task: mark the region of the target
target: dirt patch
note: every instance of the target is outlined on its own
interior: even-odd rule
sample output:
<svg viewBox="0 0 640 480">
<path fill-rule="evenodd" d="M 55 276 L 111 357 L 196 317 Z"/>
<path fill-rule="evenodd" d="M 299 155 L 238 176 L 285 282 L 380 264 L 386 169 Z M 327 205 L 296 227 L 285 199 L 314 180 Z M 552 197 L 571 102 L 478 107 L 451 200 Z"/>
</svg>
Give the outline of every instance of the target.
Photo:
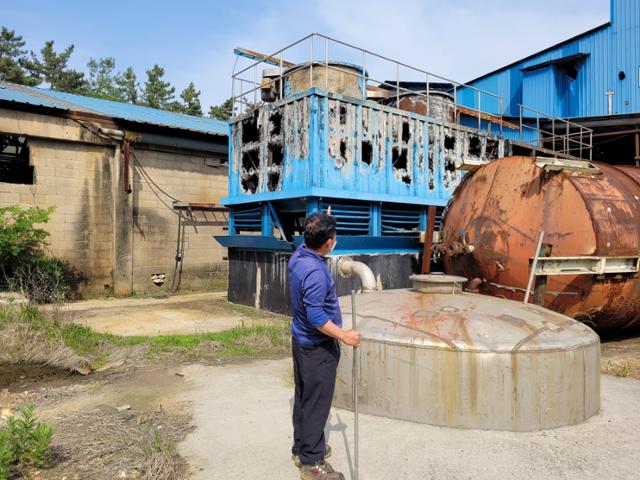
<svg viewBox="0 0 640 480">
<path fill-rule="evenodd" d="M 110 478 L 130 478 L 168 480 L 188 478 L 188 465 L 177 453 L 176 446 L 192 428 L 190 413 L 169 414 L 163 408 L 153 412 L 140 414 L 127 410 L 119 412 L 111 406 L 102 405 L 79 413 L 64 413 L 48 419 L 57 433 L 54 437 L 49 468 L 41 470 L 38 478 L 49 479 L 77 479 L 96 480 Z"/>
</svg>

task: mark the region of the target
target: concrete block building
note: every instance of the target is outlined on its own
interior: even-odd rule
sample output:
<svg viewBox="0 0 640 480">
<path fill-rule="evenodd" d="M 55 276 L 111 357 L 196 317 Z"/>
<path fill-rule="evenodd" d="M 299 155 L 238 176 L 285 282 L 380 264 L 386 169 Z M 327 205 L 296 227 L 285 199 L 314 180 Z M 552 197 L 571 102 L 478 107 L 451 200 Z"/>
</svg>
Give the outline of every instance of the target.
<svg viewBox="0 0 640 480">
<path fill-rule="evenodd" d="M 56 207 L 49 222 L 43 227 L 50 232 L 49 249 L 51 255 L 66 260 L 85 277 L 80 291 L 87 295 L 113 294 L 174 289 L 179 285 L 187 289 L 207 288 L 226 279 L 225 249 L 212 240 L 212 236 L 223 232 L 225 213 L 216 203 L 227 191 L 227 150 L 228 128 L 225 122 L 92 98 L 0 82 L 0 206 L 10 205 Z"/>
</svg>

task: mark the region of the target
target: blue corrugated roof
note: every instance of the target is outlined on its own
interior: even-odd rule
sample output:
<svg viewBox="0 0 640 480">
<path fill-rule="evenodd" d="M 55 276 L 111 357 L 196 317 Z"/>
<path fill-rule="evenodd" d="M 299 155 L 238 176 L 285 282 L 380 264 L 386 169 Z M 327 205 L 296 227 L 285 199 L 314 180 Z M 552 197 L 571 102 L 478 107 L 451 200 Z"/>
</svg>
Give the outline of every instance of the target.
<svg viewBox="0 0 640 480">
<path fill-rule="evenodd" d="M 156 125 L 217 135 L 228 135 L 228 126 L 227 122 L 209 118 L 193 116 L 107 100 L 19 85 L 6 82 L 0 82 L 0 100 L 72 111 L 86 112 L 139 123 Z"/>
</svg>

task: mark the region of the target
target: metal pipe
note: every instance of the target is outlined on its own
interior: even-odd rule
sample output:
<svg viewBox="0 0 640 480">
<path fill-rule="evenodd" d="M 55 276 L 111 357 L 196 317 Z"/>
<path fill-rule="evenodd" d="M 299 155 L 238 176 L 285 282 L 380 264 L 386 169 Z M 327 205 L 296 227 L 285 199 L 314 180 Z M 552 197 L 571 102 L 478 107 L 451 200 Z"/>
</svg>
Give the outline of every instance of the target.
<svg viewBox="0 0 640 480">
<path fill-rule="evenodd" d="M 525 294 L 524 298 L 523 303 L 528 303 L 529 298 L 536 270 L 542 244 L 545 233 L 546 232 L 542 231 L 539 238 L 534 257 Z"/>
<path fill-rule="evenodd" d="M 358 402 L 358 382 L 359 360 L 359 349 L 356 347 L 353 348 L 353 363 L 352 386 L 354 417 L 354 479 L 358 480 L 359 476 L 359 424 L 358 419 L 359 415 Z M 351 293 L 352 313 L 352 327 L 355 331 L 357 322 L 356 307 L 356 297 L 355 292 L 353 289 Z"/>
<path fill-rule="evenodd" d="M 362 286 L 362 292 L 369 292 L 377 290 L 377 284 L 375 276 L 370 268 L 365 264 L 359 261 L 355 261 L 350 257 L 341 257 L 337 265 L 339 274 L 344 277 L 350 277 L 354 275 L 358 276 L 360 278 Z"/>
</svg>

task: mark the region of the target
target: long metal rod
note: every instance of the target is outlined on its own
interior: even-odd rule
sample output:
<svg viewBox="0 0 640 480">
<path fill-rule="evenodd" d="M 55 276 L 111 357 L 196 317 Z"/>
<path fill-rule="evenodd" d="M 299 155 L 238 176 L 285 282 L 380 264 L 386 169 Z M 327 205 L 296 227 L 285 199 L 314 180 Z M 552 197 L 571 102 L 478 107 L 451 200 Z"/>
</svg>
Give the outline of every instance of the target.
<svg viewBox="0 0 640 480">
<path fill-rule="evenodd" d="M 527 304 L 528 303 L 535 274 L 542 244 L 545 233 L 543 230 L 540 234 L 532 264 L 528 282 L 527 287 L 524 298 L 523 303 Z"/>
<path fill-rule="evenodd" d="M 352 388 L 354 415 L 354 479 L 358 480 L 359 476 L 359 445 L 358 402 L 358 382 L 359 360 L 359 349 L 354 347 L 353 350 L 353 365 Z M 352 313 L 352 329 L 356 329 L 357 318 L 356 311 L 356 295 L 353 289 L 351 293 Z"/>
</svg>

